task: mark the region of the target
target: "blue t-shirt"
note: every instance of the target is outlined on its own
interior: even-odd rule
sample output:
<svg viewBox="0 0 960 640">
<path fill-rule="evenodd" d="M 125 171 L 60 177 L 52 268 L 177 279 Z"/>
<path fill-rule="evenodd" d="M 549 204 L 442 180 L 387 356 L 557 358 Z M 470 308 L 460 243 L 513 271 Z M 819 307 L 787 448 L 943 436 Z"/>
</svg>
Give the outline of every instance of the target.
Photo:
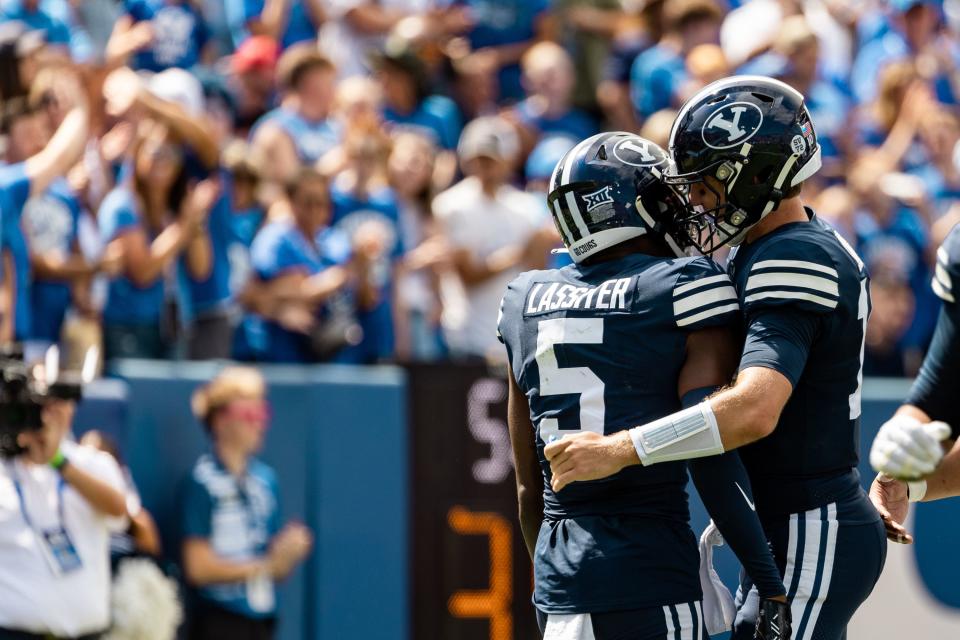
<svg viewBox="0 0 960 640">
<path fill-rule="evenodd" d="M 855 219 L 858 250 L 868 267 L 878 272 L 881 267 L 894 270 L 906 276 L 916 297 L 914 316 L 906 333 L 901 339 L 901 346 L 908 348 L 925 348 L 932 334 L 938 307 L 937 300 L 928 286 L 932 275 L 924 258 L 928 243 L 927 230 L 921 217 L 914 210 L 900 206 L 882 227 L 873 216 L 860 214 Z"/>
<path fill-rule="evenodd" d="M 107 298 L 103 313 L 104 321 L 108 324 L 133 326 L 159 323 L 164 299 L 164 284 L 162 275 L 145 287 L 141 287 L 122 273 L 109 281 Z M 128 187 L 120 186 L 113 189 L 105 198 L 101 204 L 97 218 L 102 240 L 108 243 L 128 232 L 143 230 L 147 237 L 147 241 L 151 242 L 155 237 L 142 220 L 133 194 Z"/>
<path fill-rule="evenodd" d="M 299 272 L 309 277 L 335 264 L 334 260 L 323 254 L 322 249 L 313 239 L 307 239 L 291 219 L 268 223 L 256 234 L 251 249 L 251 258 L 254 271 L 260 279 L 268 282 L 291 272 Z M 309 339 L 306 335 L 289 331 L 273 321 L 264 321 L 265 347 L 262 359 L 272 362 L 308 362 L 312 360 Z"/>
<path fill-rule="evenodd" d="M 250 250 L 255 236 L 265 218 L 265 213 L 259 206 L 242 211 L 232 210 L 232 235 L 228 250 L 229 272 L 230 270 L 229 284 L 231 295 L 235 298 L 253 275 L 253 271 Z M 266 348 L 265 328 L 261 317 L 252 313 L 244 312 L 234 335 L 233 358 L 241 360 L 258 360 Z"/>
<path fill-rule="evenodd" d="M 77 236 L 77 227 L 81 211 L 80 204 L 64 178 L 54 181 L 43 194 L 27 201 L 23 211 L 22 225 L 30 254 L 54 252 L 66 258 L 73 252 Z M 32 324 L 30 338 L 58 343 L 63 321 L 71 302 L 71 286 L 69 282 L 43 279 L 35 276 L 31 289 Z"/>
<path fill-rule="evenodd" d="M 298 157 L 303 164 L 314 164 L 326 153 L 339 144 L 342 132 L 338 124 L 330 118 L 314 122 L 309 121 L 294 111 L 282 107 L 278 107 L 263 115 L 254 125 L 250 132 L 249 136 L 252 140 L 257 129 L 267 123 L 273 123 L 278 126 L 289 136 L 295 147 Z"/>
<path fill-rule="evenodd" d="M 42 5 L 35 11 L 29 11 L 23 5 L 22 0 L 4 0 L 1 4 L 3 21 L 14 20 L 21 21 L 33 30 L 40 30 L 44 32 L 46 41 L 50 44 L 59 45 L 70 45 L 70 31 L 66 24 L 49 13 Z"/>
<path fill-rule="evenodd" d="M 30 193 L 30 182 L 25 170 L 25 163 L 0 166 L 0 211 L 2 215 L 2 230 L 0 230 L 0 248 L 11 255 L 15 272 L 13 277 L 16 289 L 14 303 L 15 340 L 26 340 L 31 334 L 31 296 L 30 292 L 31 274 L 29 255 L 21 223 L 21 217 Z"/>
<path fill-rule="evenodd" d="M 817 138 L 824 158 L 838 158 L 841 154 L 837 139 L 844 135 L 844 130 L 850 123 L 849 115 L 852 107 L 852 100 L 843 90 L 834 83 L 820 78 L 813 85 L 807 93 L 805 102 L 811 114 L 812 119 L 816 127 Z"/>
<path fill-rule="evenodd" d="M 548 117 L 544 115 L 535 113 L 531 107 L 529 100 L 524 100 L 517 105 L 516 109 L 523 124 L 536 130 L 541 134 L 550 134 L 567 135 L 579 140 L 585 139 L 597 133 L 598 126 L 595 120 L 585 112 L 574 108 L 569 109 L 566 113 L 558 117 Z"/>
<path fill-rule="evenodd" d="M 475 24 L 467 35 L 472 49 L 514 44 L 533 40 L 536 34 L 536 22 L 549 8 L 549 0 L 454 0 L 453 5 L 468 6 Z M 519 64 L 511 64 L 502 68 L 499 73 L 500 99 L 509 101 L 522 99 L 523 93 Z"/>
<path fill-rule="evenodd" d="M 631 67 L 630 78 L 630 93 L 633 106 L 641 118 L 646 118 L 658 111 L 673 106 L 679 87 L 688 79 L 684 59 L 672 50 L 659 44 L 648 49 L 638 56 Z"/>
<path fill-rule="evenodd" d="M 208 29 L 201 14 L 196 10 L 190 2 L 171 0 L 126 0 L 125 4 L 126 12 L 136 21 L 151 21 L 154 32 L 154 40 L 152 45 L 134 56 L 133 65 L 136 69 L 159 71 L 172 67 L 189 68 L 200 62 L 202 50 L 209 37 Z"/>
<path fill-rule="evenodd" d="M 228 191 L 229 183 L 225 173 L 221 177 L 222 188 L 220 196 L 209 213 L 206 224 L 212 251 L 212 262 L 211 271 L 205 279 L 199 280 L 193 278 L 188 267 L 186 253 L 180 257 L 180 270 L 189 308 L 190 317 L 218 307 L 223 307 L 231 297 L 230 282 L 230 266 L 228 254 L 230 244 L 233 240 L 233 226 L 231 202 Z"/>
<path fill-rule="evenodd" d="M 200 457 L 181 486 L 181 533 L 184 540 L 201 539 L 208 542 L 217 556 L 233 562 L 247 562 L 266 556 L 272 537 L 281 529 L 280 496 L 276 475 L 273 469 L 257 459 L 249 460 L 246 473 L 241 477 L 233 476 L 213 454 L 206 454 Z M 276 606 L 261 607 L 249 597 L 246 580 L 205 586 L 195 590 L 199 599 L 245 617 L 260 619 L 274 617 L 276 613 Z"/>
<path fill-rule="evenodd" d="M 315 40 L 317 36 L 318 25 L 314 25 L 310 12 L 306 10 L 303 0 L 292 0 L 288 5 L 288 13 L 286 27 L 280 42 L 282 48 L 285 49 L 299 42 Z M 225 0 L 225 7 L 226 15 L 233 39 L 233 46 L 238 47 L 250 34 L 247 24 L 254 18 L 258 18 L 263 11 L 264 5 L 264 0 Z"/>
<path fill-rule="evenodd" d="M 372 362 L 392 356 L 394 348 L 394 328 L 392 315 L 391 292 L 395 261 L 404 253 L 399 223 L 399 207 L 395 192 L 389 188 L 383 188 L 362 199 L 340 188 L 334 183 L 331 192 L 333 207 L 333 227 L 351 240 L 359 225 L 369 221 L 380 222 L 388 233 L 385 255 L 373 266 L 372 277 L 380 292 L 380 300 L 376 307 L 368 311 L 358 312 L 357 317 L 364 332 L 363 341 L 356 347 L 346 349 L 339 359 L 350 362 Z"/>
<path fill-rule="evenodd" d="M 447 149 L 454 149 L 458 143 L 461 127 L 461 121 L 458 109 L 453 101 L 443 96 L 430 96 L 418 105 L 411 113 L 401 114 L 388 107 L 384 109 L 384 120 L 391 125 L 392 130 L 408 130 L 418 133 L 431 140 L 438 148 Z"/>
</svg>

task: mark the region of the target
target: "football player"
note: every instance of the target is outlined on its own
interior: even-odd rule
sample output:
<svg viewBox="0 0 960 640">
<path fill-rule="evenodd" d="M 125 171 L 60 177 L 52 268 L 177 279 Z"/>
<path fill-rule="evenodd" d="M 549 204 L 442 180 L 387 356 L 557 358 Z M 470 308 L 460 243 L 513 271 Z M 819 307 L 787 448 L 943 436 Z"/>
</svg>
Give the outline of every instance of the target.
<svg viewBox="0 0 960 640">
<path fill-rule="evenodd" d="M 497 328 L 510 358 L 509 422 L 517 477 L 522 531 L 535 568 L 534 602 L 545 638 L 664 640 L 705 638 L 697 544 L 688 522 L 686 463 L 673 461 L 652 468 L 630 467 L 610 479 L 554 491 L 543 448 L 567 432 L 612 433 L 695 404 L 730 378 L 738 349 L 730 326 L 738 321 L 739 305 L 729 279 L 711 259 L 683 257 L 672 220 L 682 201 L 661 179 L 670 162 L 664 150 L 644 139 L 628 133 L 603 133 L 582 141 L 562 158 L 552 175 L 547 202 L 574 263 L 561 269 L 527 272 L 511 282 L 504 296 Z M 752 505 L 753 498 L 746 471 L 736 454 L 697 461 L 690 469 L 699 492 L 724 537 L 760 586 L 764 614 L 758 637 L 768 639 L 791 637 L 784 585 Z"/>
<path fill-rule="evenodd" d="M 725 244 L 734 246 L 727 266 L 743 311 L 746 338 L 735 383 L 696 406 L 614 435 L 578 434 L 548 445 L 545 453 L 551 464 L 555 491 L 574 481 L 601 478 L 631 465 L 654 466 L 663 461 L 712 455 L 746 445 L 740 452 L 755 491 L 756 508 L 783 574 L 791 606 L 796 639 L 840 640 L 853 613 L 871 592 L 885 562 L 886 544 L 883 522 L 861 487 L 856 469 L 865 329 L 870 309 L 868 276 L 859 257 L 839 235 L 802 204 L 800 188 L 820 167 L 820 148 L 802 95 L 784 83 L 762 77 L 736 76 L 711 83 L 681 108 L 671 133 L 670 146 L 677 172 L 670 181 L 686 189 L 689 202 L 679 220 L 696 246 L 707 255 Z M 734 638 L 750 637 L 749 621 L 756 615 L 756 596 L 748 578 L 741 583 Z"/>
<path fill-rule="evenodd" d="M 920 371 L 903 406 L 881 428 L 871 448 L 870 462 L 881 474 L 873 483 L 870 495 L 884 520 L 889 539 L 903 543 L 912 542 L 912 538 L 902 525 L 907 515 L 908 502 L 929 501 L 960 495 L 960 446 L 954 444 L 945 457 L 943 441 L 949 446 L 960 438 L 960 403 L 954 395 L 960 387 L 960 306 L 957 299 L 960 292 L 953 283 L 960 283 L 960 225 L 950 232 L 937 253 L 937 263 L 932 287 L 942 304 L 934 335 Z"/>
</svg>

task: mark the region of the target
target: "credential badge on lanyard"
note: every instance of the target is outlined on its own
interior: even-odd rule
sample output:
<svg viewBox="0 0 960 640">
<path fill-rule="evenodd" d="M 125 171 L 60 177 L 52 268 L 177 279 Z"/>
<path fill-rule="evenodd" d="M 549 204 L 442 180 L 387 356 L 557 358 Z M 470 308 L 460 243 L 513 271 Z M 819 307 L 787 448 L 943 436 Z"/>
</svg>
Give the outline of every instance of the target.
<svg viewBox="0 0 960 640">
<path fill-rule="evenodd" d="M 54 576 L 59 577 L 79 570 L 83 565 L 75 546 L 65 526 L 64 507 L 64 496 L 65 482 L 62 478 L 58 478 L 56 495 L 57 509 L 57 522 L 54 527 L 44 528 L 37 527 L 30 517 L 27 508 L 19 473 L 14 462 L 9 467 L 18 499 L 20 510 L 25 523 L 33 532 L 46 562 Z"/>
</svg>

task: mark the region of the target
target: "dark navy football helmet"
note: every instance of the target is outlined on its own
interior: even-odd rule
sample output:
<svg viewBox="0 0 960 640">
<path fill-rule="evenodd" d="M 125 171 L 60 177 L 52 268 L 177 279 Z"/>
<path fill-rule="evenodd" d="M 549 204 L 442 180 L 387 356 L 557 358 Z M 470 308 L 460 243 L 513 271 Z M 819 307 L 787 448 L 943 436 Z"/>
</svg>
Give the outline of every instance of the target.
<svg viewBox="0 0 960 640">
<path fill-rule="evenodd" d="M 748 231 L 774 209 L 791 190 L 818 171 L 821 165 L 821 150 L 802 94 L 783 82 L 762 76 L 734 76 L 710 84 L 686 102 L 679 112 L 671 133 L 670 147 L 674 168 L 667 181 L 683 192 L 696 185 L 706 187 L 725 202 L 709 211 L 687 204 L 676 224 L 685 230 L 692 243 L 706 255 L 726 244 L 739 245 Z M 716 180 L 712 187 L 704 178 L 708 176 Z"/>
<path fill-rule="evenodd" d="M 651 234 L 662 240 L 680 257 L 689 243 L 673 222 L 683 207 L 682 198 L 662 180 L 671 162 L 666 152 L 653 142 L 627 132 L 606 132 L 585 139 L 565 154 L 553 171 L 548 194 L 548 203 L 558 230 L 573 260 L 578 263 L 592 255 L 617 244 L 642 235 Z"/>
</svg>

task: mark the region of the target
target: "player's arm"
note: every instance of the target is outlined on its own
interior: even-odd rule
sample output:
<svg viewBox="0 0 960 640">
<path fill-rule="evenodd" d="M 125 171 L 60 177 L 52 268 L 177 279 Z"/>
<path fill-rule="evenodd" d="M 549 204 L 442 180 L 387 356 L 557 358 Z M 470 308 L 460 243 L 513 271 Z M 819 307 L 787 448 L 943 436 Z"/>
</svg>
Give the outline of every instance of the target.
<svg viewBox="0 0 960 640">
<path fill-rule="evenodd" d="M 786 591 L 753 505 L 752 489 L 746 469 L 735 450 L 720 455 L 692 460 L 689 467 L 691 477 L 712 519 L 758 589 L 761 598 L 786 600 Z M 687 337 L 686 359 L 679 378 L 678 391 L 685 407 L 695 406 L 730 379 L 739 355 L 736 341 L 728 328 L 711 328 L 692 333 Z"/>
<path fill-rule="evenodd" d="M 953 397 L 960 381 L 960 366 L 955 355 L 960 349 L 960 309 L 953 295 L 951 277 L 944 275 L 948 266 L 940 255 L 934 290 L 944 300 L 934 336 L 920 372 L 904 404 L 881 428 L 871 448 L 870 463 L 881 473 L 871 485 L 870 498 L 883 519 L 889 540 L 904 543 L 912 543 L 912 537 L 903 526 L 910 501 L 930 501 L 960 495 L 960 447 L 956 443 L 960 421 L 960 407 Z M 933 468 L 924 478 L 907 482 L 893 477 L 910 478 Z M 939 442 L 942 437 L 950 438 L 944 443 Z M 948 452 L 940 459 L 945 448 Z"/>
<path fill-rule="evenodd" d="M 717 455 L 763 438 L 772 433 L 803 371 L 824 314 L 836 309 L 839 299 L 837 273 L 823 249 L 808 243 L 782 243 L 771 248 L 754 267 L 759 272 L 747 280 L 746 289 L 760 291 L 745 298 L 746 338 L 736 383 L 697 405 L 647 424 L 599 438 L 583 434 L 568 436 L 547 446 L 544 452 L 554 473 L 552 483 L 555 492 L 572 481 L 604 478 L 633 463 L 646 465 Z M 699 292 L 701 285 L 687 283 L 675 288 L 674 306 L 694 306 L 689 300 L 699 295 L 706 296 L 710 290 L 684 297 L 677 294 L 692 286 Z M 709 312 L 713 308 L 704 304 L 693 311 Z M 800 278 L 795 271 L 805 271 Z"/>
<path fill-rule="evenodd" d="M 818 316 L 786 307 L 756 311 L 750 320 L 739 373 L 734 384 L 696 405 L 653 422 L 607 436 L 592 434 L 575 434 L 548 445 L 544 451 L 553 471 L 552 487 L 556 492 L 572 481 L 597 479 L 609 476 L 627 466 L 714 456 L 758 440 L 772 433 L 802 371 L 818 326 Z"/>
<path fill-rule="evenodd" d="M 935 286 L 935 290 L 944 300 L 934 335 L 919 374 L 912 387 L 904 405 L 881 428 L 871 447 L 870 460 L 873 467 L 884 474 L 901 479 L 913 480 L 934 472 L 944 455 L 943 440 L 960 436 L 960 404 L 956 400 L 956 390 L 960 384 L 960 363 L 956 356 L 960 351 L 960 308 L 950 291 Z M 941 498 L 960 493 L 960 477 L 953 479 L 951 474 L 937 473 L 937 491 Z M 938 263 L 938 271 L 944 267 Z M 942 271 L 938 277 L 944 277 Z"/>
<path fill-rule="evenodd" d="M 535 430 L 531 420 L 528 400 L 518 385 L 513 374 L 512 367 L 508 365 L 509 392 L 508 397 L 508 422 L 516 474 L 517 492 L 521 530 L 531 560 L 533 559 L 538 535 L 543 519 L 543 479 L 538 462 L 535 441 Z"/>
</svg>

